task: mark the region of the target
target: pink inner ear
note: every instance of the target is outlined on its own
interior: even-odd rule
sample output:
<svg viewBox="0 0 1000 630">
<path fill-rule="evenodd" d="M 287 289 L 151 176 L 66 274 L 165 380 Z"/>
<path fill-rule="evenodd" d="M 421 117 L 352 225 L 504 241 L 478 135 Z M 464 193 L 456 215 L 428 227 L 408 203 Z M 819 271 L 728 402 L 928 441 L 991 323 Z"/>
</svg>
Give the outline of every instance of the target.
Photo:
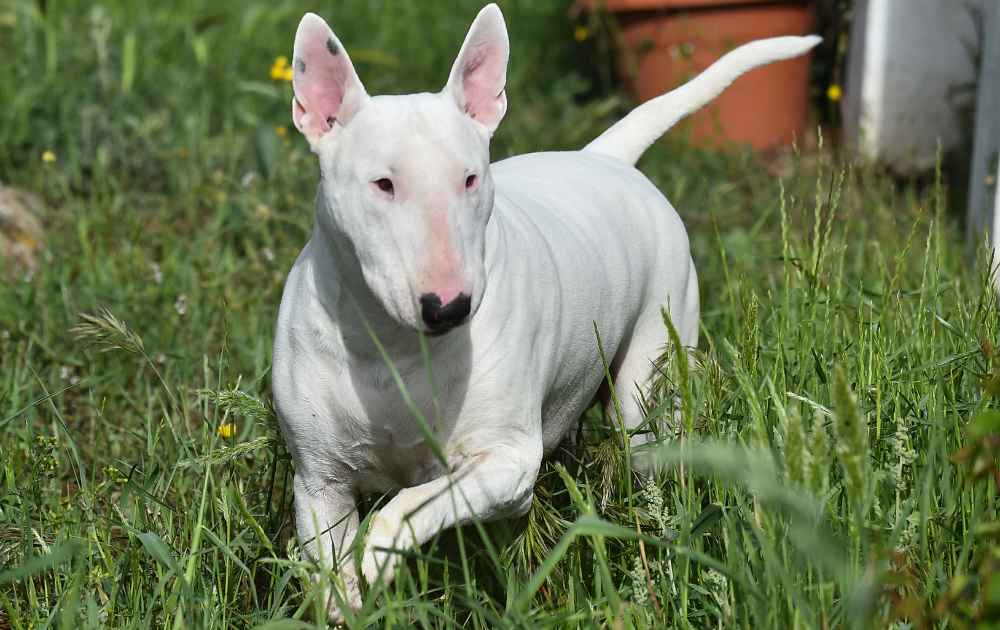
<svg viewBox="0 0 1000 630">
<path fill-rule="evenodd" d="M 349 60 L 333 37 L 323 29 L 315 28 L 310 30 L 296 48 L 293 61 L 295 104 L 293 108 L 293 117 L 298 128 L 308 135 L 321 135 L 330 130 L 333 124 L 342 114 L 342 108 L 347 90 L 353 88 L 357 80 Z"/>
<path fill-rule="evenodd" d="M 463 69 L 463 91 L 466 111 L 473 118 L 486 123 L 494 122 L 501 114 L 505 67 L 503 51 L 496 46 L 478 45 Z"/>
<path fill-rule="evenodd" d="M 305 110 L 297 98 L 293 96 L 292 103 L 293 122 L 299 131 L 305 133 Z"/>
</svg>

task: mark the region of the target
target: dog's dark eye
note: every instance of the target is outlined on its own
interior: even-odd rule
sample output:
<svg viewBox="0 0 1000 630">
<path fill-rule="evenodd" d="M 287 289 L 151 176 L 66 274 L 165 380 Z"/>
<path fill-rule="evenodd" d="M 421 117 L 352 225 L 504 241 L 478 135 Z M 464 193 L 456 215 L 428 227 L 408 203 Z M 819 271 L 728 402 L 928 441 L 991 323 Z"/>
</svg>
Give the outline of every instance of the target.
<svg viewBox="0 0 1000 630">
<path fill-rule="evenodd" d="M 386 178 L 380 178 L 373 183 L 378 189 L 387 194 L 392 195 L 394 194 L 394 187 L 393 183 L 390 179 Z"/>
<path fill-rule="evenodd" d="M 478 178 L 475 174 L 471 174 L 466 178 L 465 185 L 466 189 L 470 190 L 474 188 L 478 182 Z"/>
</svg>

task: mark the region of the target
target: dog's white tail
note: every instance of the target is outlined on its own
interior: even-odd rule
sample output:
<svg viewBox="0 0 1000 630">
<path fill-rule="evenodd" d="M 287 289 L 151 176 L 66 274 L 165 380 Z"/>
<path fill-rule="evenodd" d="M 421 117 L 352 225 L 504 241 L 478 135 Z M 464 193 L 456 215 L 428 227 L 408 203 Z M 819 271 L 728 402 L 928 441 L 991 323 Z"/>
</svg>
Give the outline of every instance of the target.
<svg viewBox="0 0 1000 630">
<path fill-rule="evenodd" d="M 755 41 L 736 48 L 722 57 L 699 75 L 687 83 L 639 106 L 585 147 L 584 150 L 617 158 L 633 165 L 653 143 L 682 118 L 694 112 L 716 97 L 735 80 L 745 73 L 757 67 L 804 54 L 818 44 L 822 38 L 815 35 L 801 37 L 793 36 L 779 37 Z"/>
</svg>

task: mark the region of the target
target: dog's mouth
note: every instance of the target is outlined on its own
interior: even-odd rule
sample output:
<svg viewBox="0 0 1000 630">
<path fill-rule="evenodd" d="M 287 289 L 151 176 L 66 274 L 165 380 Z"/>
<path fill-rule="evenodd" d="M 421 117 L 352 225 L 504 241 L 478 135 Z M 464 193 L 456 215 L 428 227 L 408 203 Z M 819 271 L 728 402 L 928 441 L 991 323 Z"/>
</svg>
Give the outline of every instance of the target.
<svg viewBox="0 0 1000 630">
<path fill-rule="evenodd" d="M 455 324 L 448 324 L 432 327 L 428 327 L 423 330 L 424 334 L 430 337 L 443 337 L 454 330 L 467 324 L 469 320 L 467 319 L 462 322 Z"/>
</svg>

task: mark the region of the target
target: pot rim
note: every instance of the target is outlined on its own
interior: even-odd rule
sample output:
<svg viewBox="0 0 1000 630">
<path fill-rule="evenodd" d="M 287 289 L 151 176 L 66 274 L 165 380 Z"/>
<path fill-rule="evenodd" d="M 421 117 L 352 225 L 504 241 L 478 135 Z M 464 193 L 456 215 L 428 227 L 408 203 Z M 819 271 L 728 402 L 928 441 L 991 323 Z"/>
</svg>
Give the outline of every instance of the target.
<svg viewBox="0 0 1000 630">
<path fill-rule="evenodd" d="M 632 12 L 656 10 L 682 9 L 695 10 L 724 10 L 728 8 L 734 10 L 745 8 L 754 8 L 763 5 L 800 5 L 805 6 L 813 4 L 813 0 L 583 0 L 582 4 L 589 9 L 600 7 L 612 12 Z"/>
</svg>

